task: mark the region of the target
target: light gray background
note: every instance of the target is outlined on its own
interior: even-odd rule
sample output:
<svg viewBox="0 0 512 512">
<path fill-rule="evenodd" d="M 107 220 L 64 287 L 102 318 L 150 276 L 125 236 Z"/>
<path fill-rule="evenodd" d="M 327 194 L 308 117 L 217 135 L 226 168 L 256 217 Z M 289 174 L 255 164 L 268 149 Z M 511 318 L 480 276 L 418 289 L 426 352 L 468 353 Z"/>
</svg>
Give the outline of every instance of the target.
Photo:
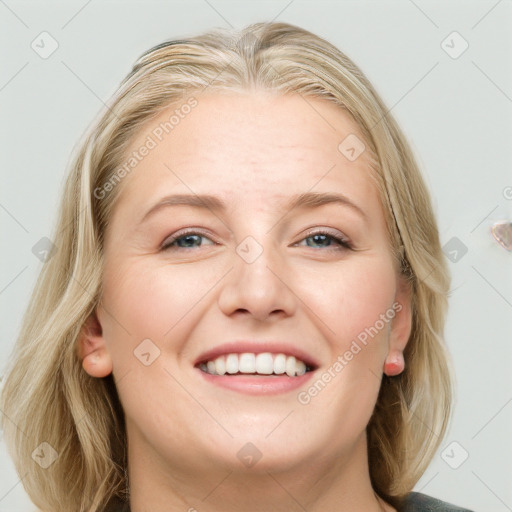
<svg viewBox="0 0 512 512">
<path fill-rule="evenodd" d="M 1 244 L 0 303 L 2 309 L 0 361 L 2 372 L 20 326 L 21 316 L 42 263 L 31 252 L 40 237 L 51 236 L 56 207 L 70 152 L 82 133 L 141 53 L 162 40 L 195 34 L 216 26 L 242 26 L 257 21 L 278 20 L 296 24 L 327 38 L 351 57 L 373 82 L 409 138 L 433 195 L 443 245 L 455 237 L 468 248 L 466 254 L 450 264 L 453 280 L 446 336 L 453 357 L 457 383 L 457 403 L 451 427 L 430 467 L 415 489 L 480 512 L 503 512 L 512 510 L 512 388 L 510 368 L 512 348 L 512 254 L 500 246 L 490 235 L 490 225 L 499 220 L 512 220 L 512 50 L 512 6 L 509 0 L 440 2 L 426 1 L 245 1 L 206 0 L 157 2 L 69 1 L 65 3 L 0 0 L 0 105 L 1 174 L 0 203 Z M 0 512 L 34 511 L 6 453 L 5 445 L 0 441 Z M 42 59 L 30 46 L 43 30 L 49 32 L 60 46 L 48 59 Z M 468 50 L 454 59 L 440 45 L 455 30 L 470 44 Z M 444 42 L 456 51 L 462 46 L 453 37 Z"/>
</svg>

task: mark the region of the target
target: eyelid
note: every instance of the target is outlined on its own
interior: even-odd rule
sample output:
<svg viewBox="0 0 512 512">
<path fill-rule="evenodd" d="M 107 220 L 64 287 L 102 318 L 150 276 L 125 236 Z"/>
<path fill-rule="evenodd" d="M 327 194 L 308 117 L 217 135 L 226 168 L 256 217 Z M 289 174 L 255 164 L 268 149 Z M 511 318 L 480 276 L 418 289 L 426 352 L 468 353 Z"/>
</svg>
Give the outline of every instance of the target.
<svg viewBox="0 0 512 512">
<path fill-rule="evenodd" d="M 185 228 L 174 233 L 165 238 L 160 245 L 160 249 L 164 250 L 172 243 L 178 239 L 189 234 L 196 234 L 209 239 L 213 242 L 216 243 L 212 236 L 208 232 L 204 230 L 199 228 L 195 228 L 191 227 L 192 228 Z"/>
<path fill-rule="evenodd" d="M 318 233 L 321 234 L 326 234 L 334 236 L 338 238 L 347 244 L 352 245 L 352 240 L 342 232 L 334 228 L 323 227 L 319 226 L 321 227 L 316 227 L 307 229 L 303 237 L 307 238 L 307 237 Z"/>
</svg>

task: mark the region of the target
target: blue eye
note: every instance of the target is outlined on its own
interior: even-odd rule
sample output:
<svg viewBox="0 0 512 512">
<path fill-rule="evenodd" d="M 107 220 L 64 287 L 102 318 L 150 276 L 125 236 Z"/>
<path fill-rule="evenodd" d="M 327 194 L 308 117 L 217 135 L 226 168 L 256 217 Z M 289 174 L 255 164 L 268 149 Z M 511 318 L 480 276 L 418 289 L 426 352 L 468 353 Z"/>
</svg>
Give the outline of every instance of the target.
<svg viewBox="0 0 512 512">
<path fill-rule="evenodd" d="M 216 245 L 210 238 L 196 232 L 190 231 L 166 240 L 162 245 L 162 250 L 181 249 L 191 249 L 200 247 L 206 245 Z M 348 249 L 352 249 L 351 243 L 347 240 L 324 231 L 319 231 L 310 234 L 305 238 L 301 242 L 306 241 L 306 246 L 314 248 L 328 248 L 337 250 Z M 210 240 L 210 244 L 201 243 L 201 240 Z M 294 245 L 303 245 L 298 243 Z"/>
<path fill-rule="evenodd" d="M 199 247 L 204 244 L 200 243 L 201 239 L 211 240 L 203 235 L 193 232 L 189 232 L 173 238 L 166 240 L 162 246 L 162 250 L 167 250 L 175 247 L 181 249 L 186 249 L 195 247 Z"/>
<path fill-rule="evenodd" d="M 346 240 L 323 231 L 319 231 L 309 235 L 309 236 L 303 239 L 303 241 L 314 240 L 311 244 L 306 242 L 306 246 L 315 248 L 315 245 L 321 248 L 329 248 L 333 247 L 338 249 L 343 248 L 347 249 L 351 249 L 350 243 Z"/>
</svg>

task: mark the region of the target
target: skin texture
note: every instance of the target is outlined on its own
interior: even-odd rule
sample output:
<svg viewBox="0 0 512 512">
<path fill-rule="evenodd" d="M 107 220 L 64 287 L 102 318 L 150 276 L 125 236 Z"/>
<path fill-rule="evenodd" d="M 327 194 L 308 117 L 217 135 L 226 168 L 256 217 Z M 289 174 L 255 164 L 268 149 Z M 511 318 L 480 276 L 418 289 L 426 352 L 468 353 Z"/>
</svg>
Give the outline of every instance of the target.
<svg viewBox="0 0 512 512">
<path fill-rule="evenodd" d="M 99 379 L 113 371 L 127 424 L 132 512 L 173 510 L 224 511 L 364 511 L 395 510 L 374 495 L 369 478 L 365 429 L 375 405 L 383 371 L 392 375 L 403 371 L 403 352 L 411 330 L 410 291 L 397 275 L 387 241 L 384 215 L 376 187 L 370 176 L 364 153 L 352 163 L 337 148 L 349 133 L 359 134 L 357 126 L 346 114 L 328 101 L 295 95 L 279 96 L 261 91 L 235 95 L 198 95 L 198 105 L 158 143 L 125 179 L 105 238 L 104 291 L 100 305 L 85 325 L 78 349 L 85 371 Z M 270 396 L 252 396 L 210 384 L 193 365 L 199 356 L 214 346 L 240 339 L 284 341 L 301 348 L 319 363 L 314 375 L 302 389 Z M 401 309 L 308 404 L 301 404 L 296 396 L 323 375 L 364 329 L 371 326 L 396 303 Z M 225 213 L 179 205 L 160 209 L 141 223 L 142 218 L 164 195 L 205 193 L 217 196 L 228 204 Z M 290 196 L 307 192 L 341 192 L 362 208 L 369 220 L 344 205 L 330 204 L 310 209 L 285 209 Z M 251 235 L 263 252 L 249 264 L 236 252 L 237 245 Z M 157 358 L 147 367 L 133 353 L 145 338 L 161 350 Z M 142 129 L 130 149 L 135 151 L 161 122 L 169 119 L 175 104 Z M 164 241 L 190 227 L 199 234 L 182 247 L 160 249 Z M 255 465 L 247 468 L 236 454 L 250 441 L 263 456 Z M 328 238 L 311 238 L 309 228 L 350 239 L 355 250 L 347 249 Z"/>
</svg>

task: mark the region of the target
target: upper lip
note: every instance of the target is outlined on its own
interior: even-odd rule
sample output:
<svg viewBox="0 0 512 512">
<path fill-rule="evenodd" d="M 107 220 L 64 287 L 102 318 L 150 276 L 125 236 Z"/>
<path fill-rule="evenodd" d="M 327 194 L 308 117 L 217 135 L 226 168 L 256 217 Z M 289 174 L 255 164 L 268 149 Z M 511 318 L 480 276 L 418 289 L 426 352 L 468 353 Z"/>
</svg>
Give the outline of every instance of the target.
<svg viewBox="0 0 512 512">
<path fill-rule="evenodd" d="M 213 360 L 223 355 L 234 353 L 242 354 L 243 353 L 253 353 L 257 354 L 262 353 L 284 354 L 288 356 L 293 356 L 297 359 L 302 361 L 310 368 L 315 369 L 319 366 L 316 360 L 303 350 L 292 344 L 278 341 L 257 341 L 239 340 L 225 343 L 212 348 L 207 351 L 202 353 L 195 361 L 194 366 Z"/>
</svg>

